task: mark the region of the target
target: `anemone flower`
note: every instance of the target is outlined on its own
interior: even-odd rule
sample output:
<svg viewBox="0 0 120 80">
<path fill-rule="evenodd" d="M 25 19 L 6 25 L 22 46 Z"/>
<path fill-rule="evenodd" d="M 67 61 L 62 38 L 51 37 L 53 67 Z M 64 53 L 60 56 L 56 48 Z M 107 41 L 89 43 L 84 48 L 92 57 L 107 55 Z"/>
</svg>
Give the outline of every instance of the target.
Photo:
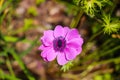
<svg viewBox="0 0 120 80">
<path fill-rule="evenodd" d="M 41 54 L 42 58 L 46 61 L 53 61 L 56 57 L 57 59 L 57 61 L 59 65 L 65 65 L 67 62 L 72 60 L 75 59 L 76 56 L 81 53 L 82 49 L 83 40 L 80 35 L 77 29 L 71 29 L 68 27 L 62 27 L 61 25 L 57 25 L 54 30 L 50 30 L 44 31 L 44 33 L 40 40 L 41 40 L 42 44 L 39 48 L 39 50 L 42 50 Z"/>
</svg>

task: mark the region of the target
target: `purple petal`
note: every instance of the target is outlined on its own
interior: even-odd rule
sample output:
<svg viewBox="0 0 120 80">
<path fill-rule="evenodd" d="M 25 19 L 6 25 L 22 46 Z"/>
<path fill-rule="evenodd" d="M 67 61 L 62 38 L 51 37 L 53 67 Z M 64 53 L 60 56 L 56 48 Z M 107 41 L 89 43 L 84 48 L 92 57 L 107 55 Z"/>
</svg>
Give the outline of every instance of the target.
<svg viewBox="0 0 120 80">
<path fill-rule="evenodd" d="M 71 40 L 70 39 L 67 43 L 67 46 L 71 47 L 69 48 L 73 48 L 78 52 L 76 53 L 77 55 L 81 53 L 82 49 L 83 39 L 81 38 L 75 38 Z"/>
<path fill-rule="evenodd" d="M 72 40 L 67 41 L 67 46 L 75 48 L 82 47 L 83 41 L 83 39 L 81 38 L 73 38 L 75 39 L 70 39 Z"/>
<path fill-rule="evenodd" d="M 76 49 L 72 48 L 67 48 L 64 50 L 67 60 L 72 60 L 77 56 L 77 52 Z"/>
<path fill-rule="evenodd" d="M 68 27 L 64 27 L 64 38 L 70 30 L 70 28 Z"/>
<path fill-rule="evenodd" d="M 75 38 L 79 38 L 80 37 L 79 33 L 77 29 L 71 29 L 68 33 L 66 37 L 66 39 L 67 41 Z"/>
<path fill-rule="evenodd" d="M 50 49 L 47 54 L 47 60 L 50 61 L 54 60 L 56 58 L 57 54 L 53 49 Z"/>
<path fill-rule="evenodd" d="M 58 53 L 57 57 L 57 61 L 59 65 L 63 65 L 67 63 L 68 62 L 66 58 L 65 53 Z"/>
<path fill-rule="evenodd" d="M 44 50 L 41 52 L 41 55 L 44 59 L 45 57 L 47 61 L 51 61 L 54 60 L 57 55 L 57 53 L 55 53 L 55 51 L 51 48 Z"/>
<path fill-rule="evenodd" d="M 44 59 L 47 55 L 47 50 L 45 50 L 41 52 L 41 55 Z"/>
<path fill-rule="evenodd" d="M 52 47 L 47 47 L 41 52 L 41 56 L 45 58 L 46 56 L 47 58 L 47 54 L 50 52 L 51 48 Z"/>
<path fill-rule="evenodd" d="M 77 55 L 81 53 L 82 51 L 82 47 L 80 47 L 76 49 L 77 53 Z"/>
<path fill-rule="evenodd" d="M 47 48 L 43 45 L 42 45 L 37 49 L 40 50 L 45 50 Z"/>
<path fill-rule="evenodd" d="M 43 58 L 44 61 L 48 62 L 47 58 Z"/>
<path fill-rule="evenodd" d="M 57 25 L 55 28 L 54 33 L 54 35 L 57 39 L 57 37 L 64 36 L 64 31 L 62 26 L 61 25 Z"/>
<path fill-rule="evenodd" d="M 50 46 L 51 45 L 53 40 L 54 40 L 53 31 L 51 30 L 46 30 L 48 31 L 44 31 L 44 34 L 42 38 L 41 37 L 42 43 L 46 46 Z"/>
</svg>

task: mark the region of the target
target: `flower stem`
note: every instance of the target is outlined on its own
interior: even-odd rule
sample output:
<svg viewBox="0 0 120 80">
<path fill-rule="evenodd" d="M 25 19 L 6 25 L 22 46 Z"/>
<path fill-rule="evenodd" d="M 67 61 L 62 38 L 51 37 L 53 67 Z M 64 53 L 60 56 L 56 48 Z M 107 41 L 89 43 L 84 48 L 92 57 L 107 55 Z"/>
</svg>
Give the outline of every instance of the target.
<svg viewBox="0 0 120 80">
<path fill-rule="evenodd" d="M 78 10 L 77 16 L 76 14 L 75 19 L 74 17 L 71 23 L 70 26 L 72 28 L 78 27 L 77 26 L 84 12 L 80 10 L 79 12 Z"/>
</svg>

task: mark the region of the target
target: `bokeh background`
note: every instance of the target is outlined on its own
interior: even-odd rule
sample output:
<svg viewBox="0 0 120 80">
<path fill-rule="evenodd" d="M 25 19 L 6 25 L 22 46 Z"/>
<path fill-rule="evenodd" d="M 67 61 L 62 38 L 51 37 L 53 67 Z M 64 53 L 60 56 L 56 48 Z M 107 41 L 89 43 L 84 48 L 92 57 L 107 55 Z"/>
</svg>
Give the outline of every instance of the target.
<svg viewBox="0 0 120 80">
<path fill-rule="evenodd" d="M 20 0 L 0 0 L 0 80 L 120 80 L 120 30 L 116 33 L 109 34 L 105 34 L 103 31 L 103 27 L 101 27 L 101 22 L 99 14 L 101 14 L 102 13 L 97 13 L 95 17 L 92 17 L 84 12 L 80 15 L 78 14 L 80 10 L 80 6 L 77 6 L 75 1 L 73 0 Z M 81 36 L 82 36 L 84 40 L 83 49 L 82 53 L 73 61 L 73 65 L 71 66 L 67 66 L 71 68 L 69 68 L 64 72 L 55 60 L 51 62 L 44 62 L 40 55 L 41 51 L 38 50 L 38 47 L 41 45 L 40 38 L 45 30 L 54 29 L 56 25 L 59 25 L 71 27 L 72 23 L 74 23 L 75 20 L 74 28 L 77 28 Z M 112 17 L 118 18 L 119 21 L 120 19 L 120 1 L 118 0 L 110 0 L 112 1 L 110 2 L 114 4 L 114 6 L 107 5 L 102 8 L 103 12 L 108 12 L 112 10 Z M 79 0 L 74 0 L 77 1 L 81 1 Z"/>
</svg>

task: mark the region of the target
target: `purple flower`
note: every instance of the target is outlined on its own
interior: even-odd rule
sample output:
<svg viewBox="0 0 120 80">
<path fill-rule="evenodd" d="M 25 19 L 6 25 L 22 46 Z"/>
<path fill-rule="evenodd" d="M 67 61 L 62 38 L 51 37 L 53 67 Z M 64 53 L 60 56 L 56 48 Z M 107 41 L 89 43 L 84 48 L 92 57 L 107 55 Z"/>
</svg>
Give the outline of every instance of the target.
<svg viewBox="0 0 120 80">
<path fill-rule="evenodd" d="M 74 59 L 77 55 L 81 53 L 82 49 L 83 40 L 79 34 L 78 30 L 76 29 L 70 29 L 67 27 L 63 27 L 59 25 L 57 25 L 54 30 L 55 31 L 51 30 L 44 31 L 44 33 L 43 37 L 41 37 L 42 44 L 39 48 L 39 50 L 42 50 L 41 54 L 42 58 L 46 61 L 51 61 L 55 59 L 57 56 L 57 61 L 59 65 L 63 65 L 67 63 L 69 61 Z"/>
</svg>

